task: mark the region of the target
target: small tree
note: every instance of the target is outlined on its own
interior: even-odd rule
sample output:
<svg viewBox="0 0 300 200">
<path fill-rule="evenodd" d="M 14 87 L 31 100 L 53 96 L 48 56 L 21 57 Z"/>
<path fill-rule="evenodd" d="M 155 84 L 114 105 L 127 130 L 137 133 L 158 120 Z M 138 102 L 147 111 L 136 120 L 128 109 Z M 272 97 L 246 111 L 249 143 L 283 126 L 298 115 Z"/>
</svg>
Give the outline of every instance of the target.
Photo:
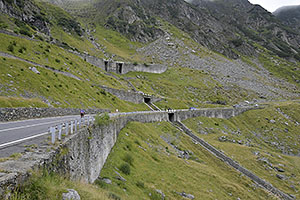
<svg viewBox="0 0 300 200">
<path fill-rule="evenodd" d="M 123 163 L 120 167 L 120 169 L 124 174 L 129 175 L 131 171 L 130 169 L 130 165 L 126 163 Z"/>
<path fill-rule="evenodd" d="M 105 125 L 109 124 L 110 120 L 110 117 L 108 113 L 106 113 L 108 112 L 96 115 L 95 120 L 95 125 L 99 126 L 104 125 Z"/>
<path fill-rule="evenodd" d="M 8 51 L 13 52 L 14 52 L 14 46 L 11 44 L 10 44 L 7 49 Z"/>
</svg>

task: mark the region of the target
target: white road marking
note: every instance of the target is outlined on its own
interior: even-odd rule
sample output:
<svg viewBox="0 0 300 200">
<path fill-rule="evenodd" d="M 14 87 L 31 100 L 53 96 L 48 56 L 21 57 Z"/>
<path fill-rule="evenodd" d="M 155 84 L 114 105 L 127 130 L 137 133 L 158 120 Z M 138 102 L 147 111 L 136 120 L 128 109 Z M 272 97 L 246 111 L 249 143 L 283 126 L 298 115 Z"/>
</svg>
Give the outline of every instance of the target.
<svg viewBox="0 0 300 200">
<path fill-rule="evenodd" d="M 42 136 L 49 134 L 49 132 L 45 132 L 43 133 L 42 133 L 32 136 L 24 138 L 17 140 L 2 144 L 0 144 L 0 148 L 10 145 L 11 145 L 25 141 L 31 139 Z"/>
<path fill-rule="evenodd" d="M 61 122 L 61 120 L 57 121 L 45 122 L 44 123 L 29 125 L 23 126 L 11 128 L 0 130 L 0 132 L 4 132 L 13 130 L 27 128 L 37 126 L 48 124 L 59 122 Z"/>
<path fill-rule="evenodd" d="M 11 121 L 5 122 L 0 122 L 0 125 L 4 125 L 14 123 L 20 123 L 34 121 L 38 121 L 48 119 L 63 118 L 71 118 L 80 116 L 78 115 L 69 115 L 67 116 L 63 116 L 51 117 L 37 118 L 22 120 Z"/>
</svg>

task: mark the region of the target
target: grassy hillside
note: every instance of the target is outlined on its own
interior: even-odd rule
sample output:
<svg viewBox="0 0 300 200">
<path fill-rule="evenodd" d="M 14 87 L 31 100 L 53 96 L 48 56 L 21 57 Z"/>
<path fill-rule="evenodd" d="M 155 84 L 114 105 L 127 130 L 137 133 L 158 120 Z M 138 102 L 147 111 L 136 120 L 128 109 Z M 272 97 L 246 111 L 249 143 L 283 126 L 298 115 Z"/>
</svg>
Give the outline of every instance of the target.
<svg viewBox="0 0 300 200">
<path fill-rule="evenodd" d="M 54 45 L 49 44 L 43 41 L 31 41 L 13 36 L 9 36 L 5 34 L 1 34 L 2 37 L 0 51 L 46 66 L 50 69 L 45 69 L 13 58 L 1 57 L 0 61 L 1 73 L 1 96 L 11 96 L 31 98 L 38 98 L 57 107 L 94 107 L 118 109 L 126 111 L 133 110 L 145 109 L 144 106 L 135 105 L 121 101 L 117 98 L 103 91 L 96 85 L 103 85 L 114 88 L 129 90 L 126 82 L 120 78 L 117 79 L 110 76 L 104 75 L 104 71 L 97 67 L 91 65 L 75 55 L 65 50 Z M 58 73 L 53 72 L 51 68 L 59 71 L 71 73 L 82 80 L 77 80 L 71 77 Z M 36 67 L 40 74 L 34 74 L 28 67 Z M 19 99 L 10 99 L 13 102 Z M 2 104 L 10 106 L 8 103 Z M 5 101 L 10 100 L 5 98 Z"/>
<path fill-rule="evenodd" d="M 294 194 L 298 199 L 299 195 L 300 160 L 299 155 L 300 151 L 299 146 L 300 142 L 299 137 L 299 124 L 300 102 L 286 102 L 284 103 L 274 103 L 261 110 L 257 110 L 249 111 L 241 115 L 228 120 L 220 119 L 210 119 L 201 117 L 187 120 L 183 122 L 202 138 L 212 144 L 217 148 L 223 151 L 229 156 L 262 178 L 268 181 L 276 187 L 287 193 Z"/>
<path fill-rule="evenodd" d="M 166 199 L 181 199 L 182 197 L 178 194 L 183 192 L 194 195 L 196 199 L 273 199 L 267 193 L 256 186 L 248 179 L 238 173 L 211 155 L 197 144 L 194 144 L 190 138 L 180 132 L 170 124 L 165 122 L 151 124 L 131 123 L 120 133 L 117 143 L 113 149 L 101 173 L 101 177 L 111 179 L 113 184 L 106 184 L 101 179 L 95 182 L 99 185 L 122 199 L 162 199 L 161 195 L 157 191 L 159 190 L 163 192 Z M 183 155 L 179 152 L 187 152 L 189 158 L 179 158 Z M 126 181 L 117 180 L 117 171 Z"/>
</svg>

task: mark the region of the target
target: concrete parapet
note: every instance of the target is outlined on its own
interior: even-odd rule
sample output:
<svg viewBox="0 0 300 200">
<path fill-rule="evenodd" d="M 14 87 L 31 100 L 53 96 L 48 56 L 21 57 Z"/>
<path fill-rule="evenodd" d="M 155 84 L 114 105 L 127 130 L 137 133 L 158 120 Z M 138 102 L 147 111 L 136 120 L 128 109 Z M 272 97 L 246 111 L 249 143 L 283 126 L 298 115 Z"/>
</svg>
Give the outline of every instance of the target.
<svg viewBox="0 0 300 200">
<path fill-rule="evenodd" d="M 78 108 L 0 108 L 0 121 L 4 122 L 5 121 L 11 121 L 16 120 L 29 119 L 47 117 L 63 116 L 70 115 L 79 115 L 80 113 L 80 109 Z M 86 114 L 93 114 L 107 112 L 111 112 L 107 109 L 84 109 Z"/>
<path fill-rule="evenodd" d="M 257 108 L 251 107 L 243 107 L 239 108 L 205 108 L 201 109 L 185 110 L 177 110 L 173 113 L 175 114 L 174 119 L 176 121 L 183 121 L 189 118 L 201 117 L 218 118 L 223 118 L 227 119 L 238 115 L 241 114 L 246 111 L 254 109 L 258 109 Z"/>
</svg>

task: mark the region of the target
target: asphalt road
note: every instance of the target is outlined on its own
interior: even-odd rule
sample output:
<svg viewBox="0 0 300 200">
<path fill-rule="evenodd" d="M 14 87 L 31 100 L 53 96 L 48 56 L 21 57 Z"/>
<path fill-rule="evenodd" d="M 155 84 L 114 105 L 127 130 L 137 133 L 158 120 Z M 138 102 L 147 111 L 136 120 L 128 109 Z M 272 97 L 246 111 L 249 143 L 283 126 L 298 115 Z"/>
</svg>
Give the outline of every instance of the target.
<svg viewBox="0 0 300 200">
<path fill-rule="evenodd" d="M 71 116 L 64 116 L 47 118 L 43 118 L 24 120 L 20 121 L 4 122 L 0 123 L 0 158 L 7 157 L 14 153 L 19 153 L 24 152 L 28 146 L 32 145 L 36 145 L 40 147 L 44 145 L 47 141 L 45 140 L 50 136 L 49 129 L 51 127 L 80 118 L 80 115 L 73 115 Z M 141 113 L 145 114 L 146 113 L 158 112 L 156 111 L 136 111 L 138 112 L 116 113 L 109 113 L 110 117 L 115 117 L 115 116 Z"/>
<path fill-rule="evenodd" d="M 0 123 L 0 157 L 6 157 L 13 153 L 20 152 L 24 151 L 26 145 L 36 144 L 38 145 L 49 136 L 49 127 L 58 125 L 62 123 L 77 119 L 80 115 L 75 115 L 71 116 L 67 116 L 57 117 L 45 118 L 25 120 L 20 121 L 6 122 Z"/>
</svg>

